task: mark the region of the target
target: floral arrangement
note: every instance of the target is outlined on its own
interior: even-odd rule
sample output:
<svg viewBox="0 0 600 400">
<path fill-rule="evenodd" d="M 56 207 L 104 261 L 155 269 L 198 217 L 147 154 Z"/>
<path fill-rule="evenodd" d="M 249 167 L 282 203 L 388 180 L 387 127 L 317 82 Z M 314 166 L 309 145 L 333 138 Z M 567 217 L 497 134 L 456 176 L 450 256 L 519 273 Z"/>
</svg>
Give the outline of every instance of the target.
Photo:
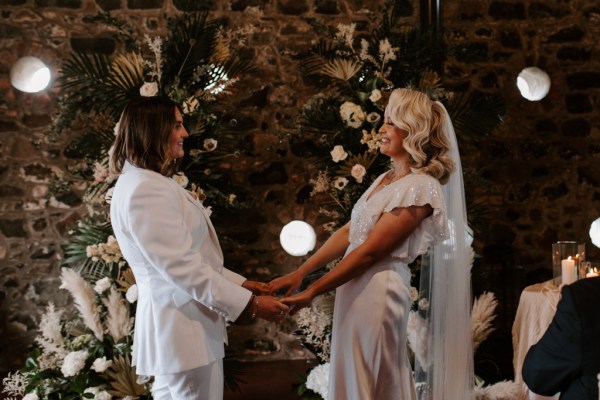
<svg viewBox="0 0 600 400">
<path fill-rule="evenodd" d="M 399 23 L 398 3 L 389 1 L 385 7 L 380 20 L 373 21 L 374 28 L 366 36 L 364 32 L 356 33 L 356 23 L 338 24 L 334 32 L 329 27 L 313 24 L 323 37 L 310 51 L 303 65 L 304 73 L 314 78 L 320 86 L 328 89 L 309 99 L 301 111 L 300 134 L 292 140 L 298 154 L 313 159 L 316 169 L 311 180 L 313 199 L 323 205 L 320 213 L 330 220 L 323 226 L 330 231 L 348 221 L 352 206 L 378 175 L 390 168 L 389 159 L 379 154 L 379 128 L 383 122 L 383 115 L 389 94 L 394 88 L 407 87 L 427 93 L 431 99 L 444 102 L 450 114 L 458 134 L 466 142 L 483 137 L 501 122 L 504 106 L 500 99 L 496 97 L 446 91 L 435 64 L 450 51 L 439 41 L 432 41 L 426 32 L 422 32 L 413 26 Z"/>
<path fill-rule="evenodd" d="M 64 62 L 58 82 L 60 86 L 60 109 L 54 120 L 53 135 L 59 135 L 66 131 L 78 131 L 78 137 L 66 151 L 74 158 L 83 158 L 88 162 L 72 168 L 72 180 L 80 187 L 87 187 L 83 200 L 89 212 L 69 232 L 64 248 L 66 267 L 62 269 L 62 287 L 71 293 L 76 309 L 72 316 L 50 304 L 41 319 L 36 345 L 22 370 L 9 375 L 4 381 L 4 392 L 11 396 L 22 396 L 26 399 L 69 399 L 90 398 L 102 400 L 113 398 L 139 399 L 150 398 L 149 381 L 136 377 L 130 356 L 137 289 L 132 271 L 127 264 L 113 235 L 108 210 L 116 177 L 109 174 L 108 161 L 117 123 L 124 105 L 137 96 L 167 96 L 179 105 L 190 136 L 186 142 L 188 149 L 177 174 L 171 177 L 216 212 L 243 205 L 238 195 L 223 187 L 221 162 L 241 156 L 234 137 L 221 122 L 220 102 L 235 90 L 236 84 L 250 68 L 250 62 L 237 58 L 237 50 L 244 45 L 245 36 L 253 31 L 249 24 L 230 31 L 203 13 L 184 13 L 168 20 L 168 36 L 152 37 L 145 35 L 140 41 L 126 23 L 104 13 L 86 20 L 90 23 L 101 23 L 111 28 L 122 51 L 114 56 L 76 53 Z M 235 389 L 238 381 L 226 369 L 226 384 Z M 248 7 L 248 24 L 257 14 L 253 7 Z M 56 188 L 70 186 L 64 183 Z"/>
<path fill-rule="evenodd" d="M 122 280 L 115 286 L 108 277 L 100 279 L 93 286 L 72 269 L 63 267 L 61 276 L 62 284 L 60 288 L 69 291 L 74 301 L 78 314 L 74 319 L 64 315 L 64 311 L 57 310 L 51 302 L 40 320 L 40 333 L 36 340 L 38 347 L 29 357 L 23 370 L 10 375 L 4 379 L 4 392 L 12 396 L 21 396 L 31 400 L 41 398 L 51 399 L 84 397 L 102 400 L 110 399 L 114 396 L 118 398 L 149 398 L 149 389 L 148 380 L 137 378 L 134 370 L 130 364 L 131 332 L 133 327 L 132 313 L 134 309 L 131 303 L 123 300 L 122 292 L 127 289 L 127 282 Z"/>
</svg>

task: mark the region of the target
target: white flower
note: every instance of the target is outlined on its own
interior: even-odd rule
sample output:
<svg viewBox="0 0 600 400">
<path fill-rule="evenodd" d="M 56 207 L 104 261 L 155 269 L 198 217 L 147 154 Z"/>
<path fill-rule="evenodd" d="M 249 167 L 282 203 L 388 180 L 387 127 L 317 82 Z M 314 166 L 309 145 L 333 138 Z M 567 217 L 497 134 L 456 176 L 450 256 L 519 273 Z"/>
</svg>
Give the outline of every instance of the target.
<svg viewBox="0 0 600 400">
<path fill-rule="evenodd" d="M 35 393 L 28 393 L 21 399 L 24 400 L 39 400 L 39 398 L 37 394 Z"/>
<path fill-rule="evenodd" d="M 112 188 L 108 189 L 104 196 L 104 198 L 107 204 L 111 204 L 113 194 L 114 190 L 114 187 L 110 187 Z"/>
<path fill-rule="evenodd" d="M 137 384 L 142 385 L 143 385 L 149 382 L 151 378 L 151 376 L 142 375 L 138 375 L 136 381 Z"/>
<path fill-rule="evenodd" d="M 316 393 L 322 396 L 323 399 L 327 399 L 328 395 L 328 383 L 330 363 L 326 363 L 317 366 L 312 369 L 309 374 L 306 381 L 306 387 Z"/>
<path fill-rule="evenodd" d="M 199 104 L 198 100 L 193 96 L 191 96 L 183 102 L 183 112 L 184 114 L 188 114 L 192 113 L 198 108 Z"/>
<path fill-rule="evenodd" d="M 189 181 L 189 180 L 185 175 L 183 172 L 179 172 L 171 177 L 177 184 L 184 188 L 188 185 Z"/>
<path fill-rule="evenodd" d="M 217 142 L 218 141 L 212 138 L 208 138 L 210 139 L 205 139 L 203 143 L 203 147 L 208 151 L 214 151 L 217 147 Z"/>
<path fill-rule="evenodd" d="M 97 358 L 93 363 L 91 368 L 95 371 L 99 373 L 101 373 L 108 369 L 108 368 L 112 366 L 113 362 L 112 360 L 107 360 L 105 356 L 101 358 Z"/>
<path fill-rule="evenodd" d="M 84 366 L 88 355 L 87 351 L 75 351 L 68 353 L 64 359 L 61 371 L 65 377 L 75 376 L 79 373 Z"/>
<path fill-rule="evenodd" d="M 341 190 L 349 183 L 348 179 L 347 179 L 344 177 L 338 177 L 333 183 L 333 185 L 336 189 Z"/>
<path fill-rule="evenodd" d="M 360 164 L 356 164 L 352 167 L 351 172 L 351 174 L 355 179 L 358 183 L 362 183 L 363 179 L 366 174 L 366 170 L 364 166 Z"/>
<path fill-rule="evenodd" d="M 8 372 L 8 374 L 2 381 L 3 389 L 2 393 L 7 393 L 14 396 L 21 395 L 25 394 L 25 388 L 28 383 L 26 376 L 25 376 L 18 371 L 14 373 Z M 49 304 L 52 305 L 52 303 Z"/>
<path fill-rule="evenodd" d="M 136 284 L 132 284 L 128 289 L 126 293 L 126 298 L 129 303 L 133 303 L 137 301 L 138 297 L 138 289 Z"/>
<path fill-rule="evenodd" d="M 91 388 L 86 388 L 83 393 L 90 393 L 94 395 L 93 399 L 96 400 L 108 400 L 112 399 L 112 395 L 106 391 L 101 389 L 100 387 L 89 387 Z"/>
<path fill-rule="evenodd" d="M 370 57 L 368 53 L 369 45 L 368 41 L 367 40 L 363 38 L 362 40 L 361 38 L 361 49 L 359 54 L 359 58 L 362 60 L 366 60 Z"/>
<path fill-rule="evenodd" d="M 104 278 L 97 280 L 95 284 L 94 289 L 96 293 L 101 294 L 111 286 L 111 283 L 109 278 L 108 277 L 104 277 Z"/>
<path fill-rule="evenodd" d="M 367 115 L 366 120 L 370 123 L 375 123 L 379 121 L 381 117 L 380 114 L 379 114 L 375 112 L 372 112 Z"/>
<path fill-rule="evenodd" d="M 338 162 L 344 160 L 348 157 L 348 153 L 346 152 L 345 151 L 342 145 L 336 145 L 330 153 L 334 162 Z"/>
<path fill-rule="evenodd" d="M 348 47 L 352 48 L 353 41 L 353 37 L 356 27 L 356 23 L 346 25 L 341 23 L 337 25 L 338 31 L 335 36 L 340 41 L 345 43 Z"/>
<path fill-rule="evenodd" d="M 427 298 L 422 298 L 418 303 L 419 308 L 423 310 L 428 310 L 429 308 L 429 302 Z"/>
<path fill-rule="evenodd" d="M 320 193 L 325 192 L 328 190 L 329 186 L 329 181 L 327 175 L 325 171 L 319 171 L 317 178 L 312 178 L 310 179 L 310 183 L 313 187 L 313 189 L 311 193 L 311 196 L 315 195 L 316 193 Z"/>
<path fill-rule="evenodd" d="M 381 93 L 378 89 L 374 89 L 371 93 L 369 99 L 374 103 L 381 99 Z"/>
<path fill-rule="evenodd" d="M 340 115 L 342 119 L 346 124 L 348 126 L 355 128 L 359 128 L 362 124 L 365 118 L 365 114 L 359 105 L 355 104 L 351 102 L 344 102 L 340 107 Z"/>
<path fill-rule="evenodd" d="M 396 56 L 395 52 L 396 52 L 400 49 L 397 47 L 392 47 L 387 38 L 385 39 L 380 41 L 379 46 L 379 54 L 383 64 L 387 63 L 387 61 L 394 60 L 396 60 Z"/>
<path fill-rule="evenodd" d="M 144 97 L 152 97 L 157 95 L 158 93 L 158 86 L 157 82 L 146 82 L 141 86 L 140 91 L 140 95 Z"/>
</svg>

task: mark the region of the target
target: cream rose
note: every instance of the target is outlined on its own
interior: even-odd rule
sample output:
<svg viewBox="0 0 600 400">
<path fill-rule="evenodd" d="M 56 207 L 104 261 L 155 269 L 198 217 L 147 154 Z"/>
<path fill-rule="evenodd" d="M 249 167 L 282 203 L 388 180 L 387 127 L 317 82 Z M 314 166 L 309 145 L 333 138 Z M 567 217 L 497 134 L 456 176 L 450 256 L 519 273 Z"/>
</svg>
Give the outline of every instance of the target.
<svg viewBox="0 0 600 400">
<path fill-rule="evenodd" d="M 113 362 L 112 360 L 107 360 L 106 357 L 101 357 L 103 358 L 99 358 L 95 359 L 93 363 L 91 368 L 95 371 L 99 373 L 101 373 L 105 371 L 110 367 L 112 366 Z"/>
<path fill-rule="evenodd" d="M 155 82 L 146 82 L 141 86 L 140 91 L 140 95 L 144 97 L 152 97 L 157 95 L 158 93 L 158 84 Z"/>
<path fill-rule="evenodd" d="M 172 179 L 178 184 L 182 187 L 184 188 L 188 185 L 189 181 L 189 180 L 182 171 L 172 176 Z"/>
<path fill-rule="evenodd" d="M 212 138 L 209 138 L 204 140 L 203 145 L 204 149 L 205 149 L 208 151 L 214 151 L 217 147 L 218 141 Z"/>
<path fill-rule="evenodd" d="M 111 283 L 109 278 L 108 277 L 104 277 L 104 278 L 97 280 L 95 284 L 94 289 L 96 293 L 101 294 L 111 286 Z"/>
<path fill-rule="evenodd" d="M 372 91 L 370 96 L 369 99 L 374 103 L 381 99 L 381 94 L 380 90 L 376 89 Z"/>
<path fill-rule="evenodd" d="M 344 160 L 348 157 L 348 153 L 346 152 L 345 151 L 342 145 L 336 145 L 330 153 L 334 162 L 338 162 Z"/>
<path fill-rule="evenodd" d="M 360 164 L 356 164 L 352 167 L 351 172 L 351 174 L 355 179 L 358 183 L 362 183 L 363 179 L 366 174 L 366 170 L 364 166 Z"/>
<path fill-rule="evenodd" d="M 133 303 L 137 301 L 138 295 L 138 289 L 136 284 L 133 284 L 133 285 L 129 287 L 126 293 L 126 298 L 129 303 Z"/>
</svg>

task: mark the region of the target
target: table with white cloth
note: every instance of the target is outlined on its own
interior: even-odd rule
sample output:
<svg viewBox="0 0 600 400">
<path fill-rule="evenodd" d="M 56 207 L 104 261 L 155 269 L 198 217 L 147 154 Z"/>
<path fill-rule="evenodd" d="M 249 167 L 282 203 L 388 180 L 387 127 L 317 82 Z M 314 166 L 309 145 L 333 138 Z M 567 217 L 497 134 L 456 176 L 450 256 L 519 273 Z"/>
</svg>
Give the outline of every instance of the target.
<svg viewBox="0 0 600 400">
<path fill-rule="evenodd" d="M 551 280 L 546 282 L 540 283 L 526 287 L 521 294 L 512 330 L 513 352 L 513 364 L 515 376 L 515 383 L 519 384 L 520 388 L 519 396 L 517 400 L 535 400 L 558 399 L 559 393 L 552 397 L 538 395 L 531 392 L 523 381 L 522 374 L 522 366 L 526 355 L 530 347 L 538 342 L 543 335 L 553 319 L 560 296 L 560 288 Z"/>
</svg>

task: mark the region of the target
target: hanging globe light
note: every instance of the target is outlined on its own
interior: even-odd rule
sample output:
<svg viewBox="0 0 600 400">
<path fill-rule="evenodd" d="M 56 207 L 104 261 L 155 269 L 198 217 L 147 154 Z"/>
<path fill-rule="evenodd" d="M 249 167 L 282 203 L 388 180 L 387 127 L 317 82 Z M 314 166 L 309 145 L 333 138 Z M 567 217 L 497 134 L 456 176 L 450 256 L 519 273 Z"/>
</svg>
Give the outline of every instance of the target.
<svg viewBox="0 0 600 400">
<path fill-rule="evenodd" d="M 293 256 L 304 256 L 310 251 L 314 249 L 316 242 L 316 235 L 314 229 L 306 222 L 295 220 L 285 225 L 282 229 L 280 235 L 280 242 L 284 250 L 289 254 Z"/>
<path fill-rule="evenodd" d="M 592 242 L 595 246 L 600 247 L 600 218 L 599 218 L 592 222 L 589 232 L 590 238 Z"/>
<path fill-rule="evenodd" d="M 12 67 L 10 71 L 10 80 L 13 87 L 23 92 L 30 93 L 35 93 L 45 89 L 48 85 L 51 78 L 51 74 L 49 69 L 40 59 L 30 56 L 26 56 L 19 59 Z"/>
<path fill-rule="evenodd" d="M 533 101 L 538 101 L 544 98 L 549 93 L 551 82 L 549 75 L 544 71 L 536 67 L 529 67 L 522 70 L 517 77 L 517 86 L 519 89 L 522 96 L 528 100 Z"/>
</svg>

